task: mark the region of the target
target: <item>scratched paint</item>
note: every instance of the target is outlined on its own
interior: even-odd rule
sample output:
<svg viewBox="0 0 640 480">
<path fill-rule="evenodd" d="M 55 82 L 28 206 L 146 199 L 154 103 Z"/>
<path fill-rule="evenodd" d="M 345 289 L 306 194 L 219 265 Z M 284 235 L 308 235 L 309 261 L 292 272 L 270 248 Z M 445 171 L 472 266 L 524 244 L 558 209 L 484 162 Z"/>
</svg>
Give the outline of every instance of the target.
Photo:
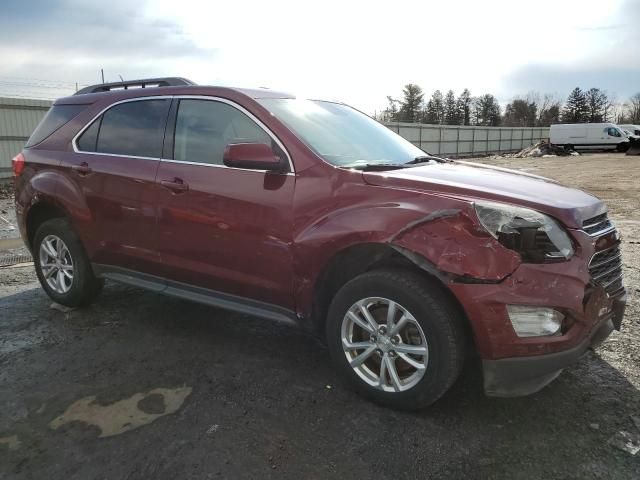
<svg viewBox="0 0 640 480">
<path fill-rule="evenodd" d="M 192 391 L 192 387 L 183 387 L 174 389 L 157 388 L 144 393 L 137 393 L 130 397 L 107 405 L 96 403 L 96 396 L 89 396 L 78 400 L 68 407 L 64 413 L 50 422 L 49 427 L 55 430 L 66 424 L 73 422 L 79 422 L 98 427 L 101 431 L 99 438 L 115 436 L 151 423 L 159 418 L 176 412 L 181 406 Z M 140 402 L 151 396 L 161 396 L 164 404 L 163 411 L 156 413 L 145 412 L 140 407 Z"/>
</svg>

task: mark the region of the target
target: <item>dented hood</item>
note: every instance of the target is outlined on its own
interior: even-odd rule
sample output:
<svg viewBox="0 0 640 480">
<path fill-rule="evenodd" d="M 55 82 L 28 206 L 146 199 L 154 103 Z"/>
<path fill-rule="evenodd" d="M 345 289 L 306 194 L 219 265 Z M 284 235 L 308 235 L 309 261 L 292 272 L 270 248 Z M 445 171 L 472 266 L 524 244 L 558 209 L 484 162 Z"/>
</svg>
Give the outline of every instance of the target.
<svg viewBox="0 0 640 480">
<path fill-rule="evenodd" d="M 363 173 L 365 182 L 372 185 L 418 190 L 434 193 L 440 193 L 470 199 L 481 199 L 514 204 L 535 209 L 556 217 L 570 228 L 581 228 L 583 220 L 593 217 L 606 211 L 606 207 L 597 197 L 580 190 L 564 186 L 550 179 L 517 171 L 468 162 L 454 162 L 449 163 L 427 164 L 416 167 L 394 170 Z"/>
</svg>

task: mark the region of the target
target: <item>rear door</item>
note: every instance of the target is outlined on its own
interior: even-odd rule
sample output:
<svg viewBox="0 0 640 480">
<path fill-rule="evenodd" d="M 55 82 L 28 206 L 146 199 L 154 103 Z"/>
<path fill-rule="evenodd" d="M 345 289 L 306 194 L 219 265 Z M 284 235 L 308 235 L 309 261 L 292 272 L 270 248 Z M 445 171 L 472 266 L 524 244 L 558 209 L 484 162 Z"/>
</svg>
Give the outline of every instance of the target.
<svg viewBox="0 0 640 480">
<path fill-rule="evenodd" d="M 292 171 L 280 173 L 226 167 L 223 163 L 224 148 L 231 143 L 267 143 L 286 156 L 277 139 L 254 117 L 240 106 L 223 99 L 182 98 L 174 100 L 164 153 L 158 172 L 159 206 L 158 227 L 159 247 L 167 279 L 293 309 L 292 280 L 292 206 L 295 177 Z"/>
<path fill-rule="evenodd" d="M 161 154 L 165 128 L 171 102 L 171 98 L 142 98 L 118 103 L 110 107 L 89 124 L 74 140 L 75 154 L 62 166 L 68 168 L 68 177 L 82 193 L 90 212 L 90 218 L 83 219 L 77 227 L 80 232 L 93 263 L 110 265 L 152 274 L 160 274 L 160 264 L 155 233 L 156 225 L 156 210 L 154 196 L 155 178 Z"/>
</svg>

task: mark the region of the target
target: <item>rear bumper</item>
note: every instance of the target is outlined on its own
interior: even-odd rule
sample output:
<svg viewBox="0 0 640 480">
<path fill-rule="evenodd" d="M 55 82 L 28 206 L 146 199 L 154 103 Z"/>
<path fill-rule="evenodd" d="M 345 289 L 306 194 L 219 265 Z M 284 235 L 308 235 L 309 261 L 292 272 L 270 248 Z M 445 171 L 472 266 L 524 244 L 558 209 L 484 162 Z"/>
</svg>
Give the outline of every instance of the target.
<svg viewBox="0 0 640 480">
<path fill-rule="evenodd" d="M 523 357 L 506 358 L 495 360 L 483 360 L 484 388 L 486 395 L 498 397 L 512 397 L 528 395 L 537 392 L 552 381 L 561 373 L 563 369 L 577 362 L 589 348 L 594 348 L 603 342 L 614 329 L 619 329 L 624 313 L 626 299 L 624 295 L 614 301 L 612 314 L 602 321 L 598 325 L 587 338 L 577 345 L 566 350 L 543 355 Z"/>
</svg>

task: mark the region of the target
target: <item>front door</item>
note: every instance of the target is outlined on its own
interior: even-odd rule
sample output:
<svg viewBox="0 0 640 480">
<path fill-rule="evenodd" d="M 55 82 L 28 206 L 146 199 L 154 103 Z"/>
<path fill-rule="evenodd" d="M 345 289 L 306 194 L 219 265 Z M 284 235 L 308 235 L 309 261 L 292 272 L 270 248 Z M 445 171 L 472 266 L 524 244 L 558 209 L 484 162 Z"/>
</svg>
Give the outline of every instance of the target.
<svg viewBox="0 0 640 480">
<path fill-rule="evenodd" d="M 85 200 L 89 216 L 76 226 L 92 262 L 158 275 L 161 269 L 156 241 L 155 177 L 159 165 L 165 128 L 171 99 L 139 99 L 114 105 L 96 119 L 80 134 L 75 143 L 76 153 L 62 166 L 69 169 L 69 176 Z"/>
<path fill-rule="evenodd" d="M 293 309 L 292 280 L 292 204 L 295 179 L 293 172 L 279 173 L 225 167 L 223 163 L 223 152 L 227 144 L 260 142 L 275 145 L 276 139 L 247 112 L 226 100 L 174 99 L 163 157 L 157 174 L 159 249 L 166 277 L 171 280 Z"/>
</svg>

